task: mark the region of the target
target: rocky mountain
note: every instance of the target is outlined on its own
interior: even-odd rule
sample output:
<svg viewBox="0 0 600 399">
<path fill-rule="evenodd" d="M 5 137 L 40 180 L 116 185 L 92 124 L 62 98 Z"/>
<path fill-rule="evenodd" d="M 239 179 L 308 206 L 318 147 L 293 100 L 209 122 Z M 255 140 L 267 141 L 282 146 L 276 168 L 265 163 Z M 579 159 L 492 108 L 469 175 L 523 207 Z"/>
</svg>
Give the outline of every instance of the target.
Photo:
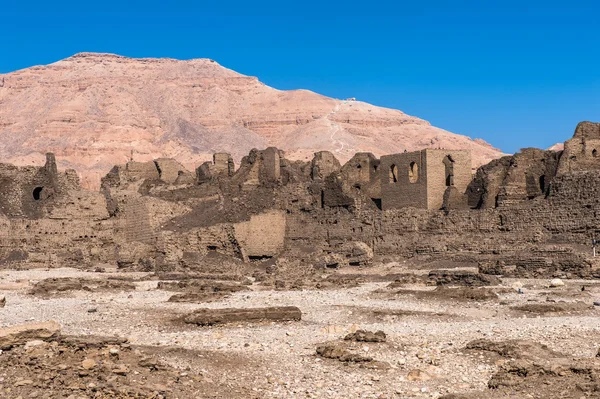
<svg viewBox="0 0 600 399">
<path fill-rule="evenodd" d="M 564 150 L 564 143 L 557 143 L 546 149 L 549 150 L 556 151 L 560 151 Z"/>
<path fill-rule="evenodd" d="M 454 134 L 433 126 L 428 122 L 396 110 L 377 107 L 360 101 L 332 99 L 306 90 L 281 91 L 267 86 L 254 77 L 246 76 L 223 67 L 208 58 L 183 61 L 171 59 L 134 59 L 111 54 L 81 53 L 52 64 L 24 69 L 0 76 L 0 161 L 18 164 L 43 164 L 45 152 L 55 152 L 61 168 L 75 168 L 82 178 L 83 185 L 93 188 L 97 187 L 100 179 L 114 164 L 121 164 L 130 159 L 144 161 L 160 157 L 174 157 L 192 170 L 218 151 L 230 152 L 237 161 L 252 148 L 275 146 L 285 150 L 290 159 L 310 159 L 315 150 L 330 150 L 343 162 L 359 151 L 369 151 L 377 155 L 425 148 L 471 149 L 475 167 L 500 156 L 501 152 L 482 140 Z"/>
</svg>

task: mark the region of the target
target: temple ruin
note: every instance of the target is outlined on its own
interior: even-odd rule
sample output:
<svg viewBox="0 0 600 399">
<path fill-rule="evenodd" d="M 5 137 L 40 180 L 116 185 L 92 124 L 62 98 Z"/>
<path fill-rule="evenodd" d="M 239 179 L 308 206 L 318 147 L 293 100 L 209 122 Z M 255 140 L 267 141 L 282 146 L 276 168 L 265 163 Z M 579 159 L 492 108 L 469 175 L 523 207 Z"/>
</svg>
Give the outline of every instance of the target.
<svg viewBox="0 0 600 399">
<path fill-rule="evenodd" d="M 75 171 L 58 172 L 53 154 L 49 154 L 44 167 L 18 167 L 0 163 L 0 266 L 5 267 L 50 267 L 59 265 L 80 267 L 100 263 L 126 268 L 173 270 L 197 267 L 208 254 L 215 253 L 245 261 L 286 258 L 295 262 L 332 267 L 367 264 L 375 257 L 423 258 L 432 259 L 439 257 L 475 264 L 483 271 L 517 275 L 551 275 L 558 272 L 584 277 L 599 275 L 598 264 L 587 249 L 592 238 L 600 238 L 600 156 L 600 123 L 582 122 L 560 152 L 529 148 L 491 162 L 472 173 L 470 151 L 431 149 L 376 157 L 370 153 L 358 153 L 343 166 L 331 152 L 317 152 L 311 162 L 289 161 L 283 151 L 273 148 L 251 151 L 236 169 L 231 156 L 222 153 L 190 172 L 175 160 L 162 158 L 149 162 L 131 162 L 116 166 L 103 178 L 100 193 L 81 189 Z"/>
</svg>

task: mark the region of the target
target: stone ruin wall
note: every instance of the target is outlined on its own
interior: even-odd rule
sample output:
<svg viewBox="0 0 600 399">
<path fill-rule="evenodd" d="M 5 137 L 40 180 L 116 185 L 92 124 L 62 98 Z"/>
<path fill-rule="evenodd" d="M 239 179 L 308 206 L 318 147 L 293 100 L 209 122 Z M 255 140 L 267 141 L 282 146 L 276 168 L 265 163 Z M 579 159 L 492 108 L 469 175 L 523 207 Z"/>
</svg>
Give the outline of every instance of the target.
<svg viewBox="0 0 600 399">
<path fill-rule="evenodd" d="M 491 269 L 522 268 L 523 273 L 545 268 L 577 270 L 578 275 L 592 274 L 597 262 L 589 257 L 589 242 L 600 230 L 599 178 L 600 161 L 591 150 L 600 134 L 596 124 L 582 123 L 577 127 L 572 145 L 566 146 L 565 153 L 530 149 L 490 162 L 471 176 L 469 151 L 426 150 L 380 157 L 360 152 L 342 167 L 331 153 L 318 152 L 311 163 L 289 162 L 278 149 L 252 150 L 236 171 L 228 154 L 215 154 L 214 160 L 199 167 L 195 175 L 173 160 L 164 159 L 143 163 L 132 161 L 116 167 L 103 179 L 102 194 L 80 190 L 72 173 L 60 173 L 54 169 L 52 155 L 44 168 L 18 168 L 0 165 L 0 178 L 9 189 L 0 192 L 0 266 L 27 263 L 38 265 L 68 264 L 78 266 L 96 263 L 134 265 L 144 262 L 149 267 L 172 267 L 201 264 L 201 257 L 214 252 L 244 260 L 295 255 L 312 262 L 315 254 L 340 254 L 351 258 L 348 248 L 367 248 L 377 256 L 396 258 L 452 259 L 480 264 Z M 32 200 L 31 187 L 40 184 L 53 190 L 42 200 Z M 576 154 L 565 163 L 564 157 Z"/>
</svg>

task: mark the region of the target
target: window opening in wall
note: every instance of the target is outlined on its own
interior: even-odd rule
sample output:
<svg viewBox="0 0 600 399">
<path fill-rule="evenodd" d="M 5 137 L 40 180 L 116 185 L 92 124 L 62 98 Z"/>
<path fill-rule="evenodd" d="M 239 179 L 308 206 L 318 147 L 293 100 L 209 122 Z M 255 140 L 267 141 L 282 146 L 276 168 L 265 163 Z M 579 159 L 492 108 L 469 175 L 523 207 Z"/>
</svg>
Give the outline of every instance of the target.
<svg viewBox="0 0 600 399">
<path fill-rule="evenodd" d="M 539 178 L 539 187 L 541 192 L 544 193 L 545 191 L 546 186 L 545 185 L 545 175 L 541 175 Z"/>
<path fill-rule="evenodd" d="M 356 168 L 359 169 L 361 169 L 363 167 L 359 164 L 357 164 Z"/>
<path fill-rule="evenodd" d="M 396 165 L 394 164 L 393 163 L 390 167 L 389 176 L 389 182 L 392 183 L 397 183 L 398 181 L 398 169 Z"/>
<path fill-rule="evenodd" d="M 382 200 L 379 198 L 371 198 L 371 199 L 375 205 L 379 210 L 382 210 Z"/>
<path fill-rule="evenodd" d="M 593 149 L 592 154 L 593 157 L 597 157 L 598 156 L 598 152 L 597 149 Z"/>
<path fill-rule="evenodd" d="M 410 183 L 416 183 L 418 180 L 418 166 L 416 162 L 411 162 L 409 168 L 409 179 Z"/>
<path fill-rule="evenodd" d="M 41 195 L 43 188 L 44 187 L 36 187 L 33 191 L 33 199 L 37 201 L 41 199 Z"/>
<path fill-rule="evenodd" d="M 449 155 L 446 155 L 443 160 L 443 161 L 445 168 L 445 185 L 448 186 L 454 186 L 454 162 L 453 158 Z"/>
</svg>

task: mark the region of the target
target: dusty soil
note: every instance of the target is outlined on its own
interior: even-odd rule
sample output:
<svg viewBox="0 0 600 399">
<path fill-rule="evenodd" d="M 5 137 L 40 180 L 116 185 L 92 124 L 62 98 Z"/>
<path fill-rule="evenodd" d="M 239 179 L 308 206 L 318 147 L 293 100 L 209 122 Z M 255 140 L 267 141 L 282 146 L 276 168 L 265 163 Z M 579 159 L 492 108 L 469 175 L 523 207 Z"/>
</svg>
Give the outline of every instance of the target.
<svg viewBox="0 0 600 399">
<path fill-rule="evenodd" d="M 195 291 L 192 284 L 178 284 L 189 279 L 184 275 L 171 275 L 159 290 L 157 277 L 146 273 L 95 273 L 63 269 L 0 272 L 0 296 L 6 297 L 6 306 L 0 309 L 0 328 L 33 321 L 55 320 L 62 326 L 62 335 L 52 342 L 15 347 L 0 354 L 0 398 L 160 398 L 408 398 L 502 398 L 506 397 L 559 398 L 599 397 L 597 386 L 600 358 L 595 357 L 600 346 L 599 308 L 592 305 L 600 296 L 600 285 L 594 281 L 565 280 L 565 287 L 549 288 L 549 280 L 526 280 L 504 279 L 487 287 L 427 286 L 418 279 L 403 278 L 406 282 L 389 288 L 391 279 L 356 278 L 354 274 L 379 275 L 405 274 L 410 272 L 398 266 L 398 270 L 349 269 L 338 271 L 339 279 L 353 284 L 331 284 L 327 288 L 290 289 L 265 286 L 258 282 L 225 292 L 227 296 L 202 303 L 169 302 L 174 294 L 202 292 L 208 280 Z M 301 321 L 245 321 L 213 326 L 198 326 L 181 321 L 197 309 L 258 308 L 295 305 L 303 312 Z M 86 289 L 64 290 L 58 295 L 31 295 L 31 290 L 39 280 L 66 278 L 128 282 L 132 287 L 104 290 L 101 283 Z M 83 365 L 85 359 L 92 359 L 96 364 L 87 370 Z M 146 357 L 160 363 L 160 367 L 147 366 Z M 376 331 L 385 332 L 385 340 L 373 338 Z M 228 281 L 233 287 L 247 275 Z M 343 274 L 352 272 L 352 278 L 344 280 Z"/>
</svg>

